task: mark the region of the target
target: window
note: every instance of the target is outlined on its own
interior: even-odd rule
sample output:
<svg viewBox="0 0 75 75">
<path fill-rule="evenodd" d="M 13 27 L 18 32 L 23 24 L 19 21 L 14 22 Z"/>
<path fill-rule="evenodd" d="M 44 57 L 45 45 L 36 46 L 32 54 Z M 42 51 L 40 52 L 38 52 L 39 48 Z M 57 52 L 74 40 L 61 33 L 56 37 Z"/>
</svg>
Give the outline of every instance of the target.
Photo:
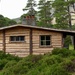
<svg viewBox="0 0 75 75">
<path fill-rule="evenodd" d="M 50 46 L 51 42 L 50 43 L 51 39 L 50 41 L 50 35 L 43 35 L 41 36 L 40 37 L 40 46 Z"/>
<path fill-rule="evenodd" d="M 10 36 L 10 41 L 14 42 L 18 42 L 23 41 L 25 40 L 25 36 Z"/>
</svg>

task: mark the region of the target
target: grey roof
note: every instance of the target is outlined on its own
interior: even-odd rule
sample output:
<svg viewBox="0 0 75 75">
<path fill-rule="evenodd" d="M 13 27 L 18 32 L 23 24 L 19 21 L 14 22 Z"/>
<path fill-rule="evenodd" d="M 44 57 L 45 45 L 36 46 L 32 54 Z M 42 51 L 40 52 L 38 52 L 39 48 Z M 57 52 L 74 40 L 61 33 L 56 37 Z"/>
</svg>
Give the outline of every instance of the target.
<svg viewBox="0 0 75 75">
<path fill-rule="evenodd" d="M 28 25 L 18 24 L 9 26 L 3 27 L 1 27 L 0 30 L 3 30 L 12 28 L 20 26 L 20 27 L 31 28 L 44 30 L 51 31 L 61 32 L 65 33 L 74 34 L 75 32 L 75 30 L 69 30 L 57 29 L 51 28 L 41 27 Z"/>
</svg>

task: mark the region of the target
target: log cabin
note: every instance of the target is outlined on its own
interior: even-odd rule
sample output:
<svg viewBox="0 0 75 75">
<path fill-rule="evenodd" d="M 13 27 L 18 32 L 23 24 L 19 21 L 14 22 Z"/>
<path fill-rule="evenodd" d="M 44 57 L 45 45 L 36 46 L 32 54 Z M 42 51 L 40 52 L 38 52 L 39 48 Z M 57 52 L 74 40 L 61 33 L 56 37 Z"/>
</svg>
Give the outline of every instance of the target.
<svg viewBox="0 0 75 75">
<path fill-rule="evenodd" d="M 39 54 L 44 54 L 50 52 L 55 48 L 62 48 L 64 45 L 64 38 L 66 35 L 70 35 L 74 36 L 74 49 L 75 47 L 75 31 L 69 30 L 64 30 L 58 29 L 48 28 L 35 26 L 27 25 L 20 24 L 16 24 L 16 25 L 9 26 L 0 28 L 0 50 L 6 52 L 4 53 L 9 53 L 13 55 L 19 56 L 20 57 L 24 57 L 30 54 L 38 55 Z"/>
</svg>

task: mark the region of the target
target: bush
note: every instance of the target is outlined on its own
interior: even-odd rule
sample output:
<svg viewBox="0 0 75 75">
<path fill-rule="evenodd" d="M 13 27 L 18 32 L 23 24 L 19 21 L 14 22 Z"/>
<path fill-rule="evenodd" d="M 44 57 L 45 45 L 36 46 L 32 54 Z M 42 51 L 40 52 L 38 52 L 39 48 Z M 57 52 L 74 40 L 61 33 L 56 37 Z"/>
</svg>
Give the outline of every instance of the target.
<svg viewBox="0 0 75 75">
<path fill-rule="evenodd" d="M 18 63 L 14 60 L 13 60 L 11 61 L 10 61 L 7 63 L 3 69 L 6 69 L 12 67 Z"/>
<path fill-rule="evenodd" d="M 0 62 L 0 69 L 1 71 L 6 64 L 7 64 L 8 60 L 6 59 L 1 59 Z"/>
<path fill-rule="evenodd" d="M 61 67 L 62 65 L 66 71 L 71 72 L 75 72 L 75 59 L 71 60 L 70 59 L 66 59 L 65 61 L 61 63 Z"/>
<path fill-rule="evenodd" d="M 75 50 L 72 50 L 70 54 L 72 55 L 70 56 L 75 56 Z"/>
<path fill-rule="evenodd" d="M 5 59 L 6 58 L 6 54 L 2 51 L 0 51 L 0 59 Z"/>
<path fill-rule="evenodd" d="M 52 54 L 49 53 L 44 55 L 30 55 L 26 57 L 21 60 L 20 60 L 21 58 L 9 55 L 8 53 L 6 56 L 6 60 L 8 61 L 3 61 L 3 62 L 1 61 L 5 59 L 3 57 L 0 62 L 3 64 L 4 62 L 4 65 L 2 65 L 3 70 L 1 71 L 2 73 L 0 74 L 5 75 L 71 75 L 68 73 L 74 72 L 75 70 L 75 53 L 74 53 L 75 51 L 71 51 L 66 49 L 54 49 L 52 52 Z"/>
<path fill-rule="evenodd" d="M 29 61 L 35 63 L 42 59 L 43 56 L 41 55 L 30 55 L 24 58 L 25 61 Z"/>
<path fill-rule="evenodd" d="M 25 74 L 28 75 L 39 75 L 40 73 L 40 71 L 36 68 L 30 70 Z M 23 75 L 25 75 L 24 73 Z"/>
<path fill-rule="evenodd" d="M 61 49 L 59 48 L 55 48 L 52 52 L 52 54 L 57 55 L 59 54 L 60 55 L 64 57 L 67 57 L 71 55 L 71 50 L 69 50 L 65 48 Z"/>
<path fill-rule="evenodd" d="M 5 75 L 9 75 L 12 73 L 10 72 L 11 70 L 13 75 L 14 72 L 14 75 L 18 75 L 27 74 L 25 73 L 30 72 L 28 71 L 35 67 L 36 63 L 43 57 L 40 55 L 29 55 L 29 56 L 24 58 L 21 60 L 15 65 L 14 66 L 15 62 L 13 64 L 13 61 L 7 63 L 5 67 L 4 66 L 5 70 L 7 67 L 7 70 L 10 70 L 5 72 L 4 70 L 3 73 Z M 9 67 L 8 68 L 8 66 L 9 66 Z M 8 74 L 8 73 L 9 73 L 10 74 Z"/>
<path fill-rule="evenodd" d="M 6 54 L 2 51 L 0 51 L 0 59 L 14 60 L 19 61 L 21 58 L 20 57 L 9 54 Z"/>
<path fill-rule="evenodd" d="M 53 65 L 50 69 L 50 72 L 47 74 L 45 75 L 70 75 L 63 67 L 58 64 Z"/>
<path fill-rule="evenodd" d="M 7 56 L 5 58 L 8 60 L 13 60 L 18 61 L 22 59 L 20 57 L 9 54 L 4 54 Z"/>
<path fill-rule="evenodd" d="M 57 55 L 51 55 L 53 56 L 43 58 L 40 62 L 41 63 L 46 63 L 47 65 L 51 65 L 57 63 L 59 63 L 63 60 L 61 56 Z"/>
<path fill-rule="evenodd" d="M 0 70 L 2 70 L 8 62 L 12 60 L 18 61 L 22 58 L 19 58 L 19 57 L 8 54 L 3 53 L 5 52 L 0 51 Z"/>
</svg>

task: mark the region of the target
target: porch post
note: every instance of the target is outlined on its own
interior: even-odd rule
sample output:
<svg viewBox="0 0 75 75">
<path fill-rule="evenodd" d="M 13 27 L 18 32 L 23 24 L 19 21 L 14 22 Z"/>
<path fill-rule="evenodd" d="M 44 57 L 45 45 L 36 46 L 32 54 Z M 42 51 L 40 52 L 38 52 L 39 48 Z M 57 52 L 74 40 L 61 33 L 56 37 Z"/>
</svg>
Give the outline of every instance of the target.
<svg viewBox="0 0 75 75">
<path fill-rule="evenodd" d="M 6 47 L 5 36 L 5 30 L 3 30 L 3 48 L 4 54 L 6 51 Z"/>
<path fill-rule="evenodd" d="M 66 37 L 67 36 L 63 34 L 62 39 L 62 47 L 63 49 L 65 45 L 64 42 Z"/>
<path fill-rule="evenodd" d="M 32 42 L 32 29 L 30 27 L 30 56 L 33 52 L 32 47 L 33 49 L 32 45 L 33 47 Z"/>
<path fill-rule="evenodd" d="M 73 36 L 73 41 L 74 49 L 75 51 L 75 36 Z"/>
</svg>

